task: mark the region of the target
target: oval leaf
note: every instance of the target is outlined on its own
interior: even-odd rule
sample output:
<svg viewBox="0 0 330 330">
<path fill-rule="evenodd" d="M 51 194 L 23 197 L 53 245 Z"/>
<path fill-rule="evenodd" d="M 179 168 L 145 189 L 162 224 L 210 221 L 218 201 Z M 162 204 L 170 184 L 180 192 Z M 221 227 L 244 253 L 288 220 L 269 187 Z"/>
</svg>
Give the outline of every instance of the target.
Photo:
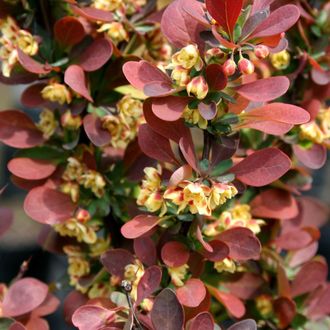
<svg viewBox="0 0 330 330">
<path fill-rule="evenodd" d="M 111 139 L 111 135 L 110 134 L 107 130 L 103 129 L 101 119 L 93 114 L 89 114 L 84 117 L 83 121 L 84 129 L 88 137 L 94 145 L 99 146 L 103 146 L 109 143 Z"/>
<path fill-rule="evenodd" d="M 202 253 L 204 257 L 213 262 L 216 262 L 221 261 L 226 258 L 229 254 L 229 247 L 223 242 L 219 240 L 214 240 L 210 242 L 209 243 L 213 251 L 209 252 L 211 251 L 204 250 Z"/>
<path fill-rule="evenodd" d="M 189 322 L 188 330 L 214 330 L 214 321 L 212 315 L 208 312 L 204 312 L 200 313 L 195 317 L 191 320 Z"/>
<path fill-rule="evenodd" d="M 255 321 L 251 319 L 247 319 L 236 323 L 228 328 L 227 330 L 257 330 L 257 325 Z"/>
<path fill-rule="evenodd" d="M 93 7 L 87 7 L 79 8 L 78 6 L 72 5 L 71 6 L 71 7 L 74 13 L 87 19 L 92 21 L 109 22 L 113 21 L 113 16 L 112 12 L 108 11 L 101 10 Z"/>
<path fill-rule="evenodd" d="M 129 264 L 133 264 L 134 262 L 134 258 L 132 254 L 128 251 L 124 249 L 111 249 L 101 255 L 101 262 L 110 274 L 117 276 L 122 278 L 124 274 L 125 270 L 125 267 Z"/>
<path fill-rule="evenodd" d="M 140 280 L 137 287 L 137 299 L 136 303 L 138 304 L 148 297 L 157 290 L 160 285 L 162 276 L 162 272 L 160 267 L 158 266 L 152 266 L 148 268 L 147 268 L 144 274 Z"/>
<path fill-rule="evenodd" d="M 122 226 L 121 231 L 122 235 L 126 238 L 130 239 L 134 239 L 139 237 L 147 233 L 156 226 L 158 225 L 158 223 L 162 220 L 159 217 L 145 214 L 141 215 L 139 215 L 132 219 Z"/>
<path fill-rule="evenodd" d="M 47 65 L 42 64 L 36 61 L 29 56 L 24 53 L 20 48 L 17 48 L 18 60 L 22 67 L 29 72 L 36 74 L 47 74 L 51 72 L 52 71 L 52 67 Z"/>
<path fill-rule="evenodd" d="M 153 240 L 149 237 L 142 237 L 134 239 L 134 251 L 136 255 L 140 261 L 148 266 L 152 266 L 152 265 L 156 264 L 157 256 L 156 246 Z"/>
<path fill-rule="evenodd" d="M 293 149 L 294 153 L 299 160 L 301 162 L 306 166 L 309 168 L 314 169 L 318 169 L 322 168 L 325 164 L 327 159 L 327 149 L 325 146 L 317 144 L 313 144 L 313 146 L 312 147 L 307 149 L 303 148 L 298 145 L 293 145 Z"/>
<path fill-rule="evenodd" d="M 152 110 L 155 115 L 159 118 L 166 121 L 175 121 L 182 117 L 181 116 L 185 108 L 189 102 L 189 98 L 185 97 L 172 96 L 168 96 L 166 97 L 156 98 L 152 100 Z"/>
<path fill-rule="evenodd" d="M 199 279 L 191 278 L 181 287 L 177 289 L 176 294 L 179 301 L 182 305 L 193 308 L 199 306 L 204 299 L 206 295 L 206 289 L 203 282 Z"/>
<path fill-rule="evenodd" d="M 70 16 L 65 16 L 55 22 L 54 27 L 54 35 L 56 40 L 60 43 L 65 46 L 72 46 L 78 44 L 85 37 L 86 33 L 83 25 L 77 18 Z"/>
<path fill-rule="evenodd" d="M 161 252 L 161 256 L 164 263 L 169 267 L 179 267 L 187 263 L 189 259 L 190 254 L 188 248 L 182 243 L 175 241 L 170 241 L 172 242 L 167 242 L 162 248 Z"/>
</svg>

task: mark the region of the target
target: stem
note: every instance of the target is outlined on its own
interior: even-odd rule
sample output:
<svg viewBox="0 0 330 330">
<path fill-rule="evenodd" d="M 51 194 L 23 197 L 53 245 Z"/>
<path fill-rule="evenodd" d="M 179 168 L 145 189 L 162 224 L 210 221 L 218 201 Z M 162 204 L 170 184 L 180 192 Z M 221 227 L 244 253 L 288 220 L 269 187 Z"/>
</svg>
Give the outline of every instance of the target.
<svg viewBox="0 0 330 330">
<path fill-rule="evenodd" d="M 206 130 L 204 130 L 204 145 L 202 159 L 206 159 L 209 160 L 211 144 L 211 137 L 208 131 Z"/>
</svg>

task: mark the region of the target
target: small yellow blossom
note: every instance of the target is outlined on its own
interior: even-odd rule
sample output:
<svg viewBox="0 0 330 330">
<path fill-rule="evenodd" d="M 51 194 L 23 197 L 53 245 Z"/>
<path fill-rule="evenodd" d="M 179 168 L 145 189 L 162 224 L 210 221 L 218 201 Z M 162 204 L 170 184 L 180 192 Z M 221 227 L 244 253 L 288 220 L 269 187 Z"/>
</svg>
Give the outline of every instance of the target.
<svg viewBox="0 0 330 330">
<path fill-rule="evenodd" d="M 71 111 L 69 110 L 68 109 L 61 117 L 61 122 L 62 126 L 68 129 L 73 130 L 77 130 L 82 124 L 82 120 L 80 116 L 78 115 L 72 115 Z"/>
<path fill-rule="evenodd" d="M 100 197 L 104 196 L 106 183 L 102 175 L 96 171 L 92 170 L 87 170 L 80 177 L 78 182 L 82 185 L 87 189 L 91 189 L 95 196 L 100 198 Z"/>
<path fill-rule="evenodd" d="M 198 125 L 198 127 L 202 129 L 206 129 L 208 124 L 208 121 L 200 115 L 200 113 L 198 109 L 190 109 L 187 105 L 183 113 L 183 117 L 187 123 Z"/>
<path fill-rule="evenodd" d="M 125 267 L 124 278 L 132 284 L 132 289 L 130 293 L 131 297 L 135 300 L 137 299 L 137 287 L 140 280 L 144 274 L 144 269 L 143 265 L 140 261 L 136 259 L 134 264 L 130 264 Z"/>
<path fill-rule="evenodd" d="M 54 225 L 54 230 L 60 234 L 61 236 L 65 236 L 72 237 L 76 238 L 78 242 L 84 242 L 88 244 L 94 244 L 97 240 L 97 236 L 93 228 L 92 228 L 87 224 L 82 223 L 76 219 L 75 218 L 71 218 L 62 223 Z"/>
<path fill-rule="evenodd" d="M 27 31 L 25 30 L 19 30 L 18 34 L 17 35 L 17 45 L 24 53 L 29 55 L 31 56 L 35 55 L 38 51 L 38 44 L 34 37 Z"/>
<path fill-rule="evenodd" d="M 290 64 L 290 58 L 291 58 L 290 54 L 287 50 L 283 50 L 283 51 L 273 54 L 270 55 L 270 59 L 272 66 L 278 70 L 283 70 L 287 68 Z"/>
<path fill-rule="evenodd" d="M 187 275 L 189 268 L 190 267 L 186 264 L 183 265 L 179 267 L 168 267 L 168 272 L 174 285 L 178 287 L 180 287 L 184 285 L 184 280 Z"/>
<path fill-rule="evenodd" d="M 211 195 L 209 201 L 210 207 L 213 211 L 216 207 L 225 203 L 228 199 L 232 199 L 238 192 L 235 186 L 222 183 L 213 183 L 212 188 Z"/>
<path fill-rule="evenodd" d="M 51 83 L 46 86 L 45 86 L 41 92 L 42 97 L 46 100 L 53 102 L 57 102 L 62 105 L 66 103 L 69 104 L 71 103 L 72 97 L 70 92 L 66 85 L 58 83 L 59 82 L 49 82 Z"/>
<path fill-rule="evenodd" d="M 39 121 L 36 126 L 38 127 L 43 134 L 44 138 L 49 139 L 55 132 L 58 126 L 58 124 L 55 118 L 53 111 L 49 110 L 50 109 L 45 109 L 40 113 L 39 117 Z"/>
<path fill-rule="evenodd" d="M 219 273 L 224 272 L 235 273 L 236 269 L 236 265 L 234 261 L 228 258 L 225 258 L 224 260 L 217 262 L 214 263 L 214 267 Z"/>
<path fill-rule="evenodd" d="M 318 144 L 322 144 L 325 138 L 325 136 L 323 132 L 316 122 L 311 122 L 306 124 L 300 125 L 300 133 L 299 135 L 301 139 L 306 139 Z"/>
<path fill-rule="evenodd" d="M 97 238 L 96 242 L 89 246 L 90 250 L 90 251 L 89 255 L 92 257 L 98 257 L 108 250 L 110 246 L 110 240 L 108 237 L 107 239 L 101 238 Z"/>
<path fill-rule="evenodd" d="M 117 9 L 123 4 L 123 0 L 93 0 L 92 6 L 97 9 L 103 10 L 106 11 L 113 11 Z"/>
<path fill-rule="evenodd" d="M 126 117 L 138 118 L 142 116 L 143 110 L 143 103 L 139 100 L 137 100 L 128 95 L 125 95 L 117 104 L 117 108 L 121 114 L 122 114 Z"/>
<path fill-rule="evenodd" d="M 100 32 L 106 32 L 107 34 L 114 43 L 117 44 L 123 41 L 128 41 L 129 39 L 129 35 L 125 28 L 123 24 L 119 22 L 112 22 L 110 23 L 106 23 L 102 25 L 101 26 L 97 31 Z"/>
<path fill-rule="evenodd" d="M 67 181 L 72 181 L 79 180 L 84 172 L 84 167 L 79 161 L 79 160 L 73 157 L 69 157 L 67 161 L 68 161 L 66 168 L 62 176 L 63 179 Z"/>
<path fill-rule="evenodd" d="M 207 83 L 204 77 L 202 76 L 198 76 L 196 77 L 195 77 L 187 84 L 186 89 L 189 96 L 194 95 L 200 100 L 204 99 L 207 95 L 209 90 Z"/>
<path fill-rule="evenodd" d="M 71 199 L 74 203 L 78 202 L 80 194 L 79 184 L 69 181 L 70 182 L 66 182 L 60 185 L 60 188 L 61 192 L 66 193 L 64 194 L 70 195 Z"/>
<path fill-rule="evenodd" d="M 180 66 L 176 66 L 171 73 L 171 77 L 175 84 L 181 87 L 185 87 L 189 83 L 190 79 L 189 69 L 185 69 L 184 67 Z"/>
<path fill-rule="evenodd" d="M 198 49 L 196 45 L 188 45 L 172 56 L 172 63 L 176 66 L 181 66 L 186 69 L 190 69 L 194 67 L 199 71 L 202 67 L 203 63 L 200 57 Z"/>
<path fill-rule="evenodd" d="M 88 297 L 89 299 L 100 298 L 109 298 L 113 290 L 110 285 L 109 283 L 99 282 L 101 283 L 93 283 L 88 292 Z"/>
<path fill-rule="evenodd" d="M 81 277 L 89 274 L 90 272 L 90 266 L 88 261 L 82 258 L 78 257 L 69 257 L 68 260 L 69 265 L 68 269 L 68 273 L 70 276 L 74 276 Z"/>
<path fill-rule="evenodd" d="M 255 298 L 256 307 L 258 311 L 262 316 L 263 317 L 267 317 L 271 315 L 273 311 L 273 308 L 272 297 L 268 295 L 264 294 Z"/>
</svg>

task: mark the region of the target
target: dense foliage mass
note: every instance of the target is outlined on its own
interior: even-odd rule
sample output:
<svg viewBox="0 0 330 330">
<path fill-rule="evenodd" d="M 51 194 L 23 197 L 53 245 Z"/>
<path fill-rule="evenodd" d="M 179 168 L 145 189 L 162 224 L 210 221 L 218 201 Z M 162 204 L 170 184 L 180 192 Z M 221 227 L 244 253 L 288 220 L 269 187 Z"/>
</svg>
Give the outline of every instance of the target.
<svg viewBox="0 0 330 330">
<path fill-rule="evenodd" d="M 0 5 L 0 31 L 1 82 L 8 84 L 28 84 L 21 97 L 22 106 L 35 110 L 33 118 L 21 110 L 4 110 L 0 112 L 0 141 L 19 150 L 8 164 L 12 182 L 27 192 L 23 207 L 27 215 L 43 225 L 39 242 L 45 250 L 66 255 L 68 264 L 66 280 L 73 289 L 64 301 L 65 321 L 81 330 L 147 329 L 151 330 L 276 329 L 316 330 L 330 328 L 330 285 L 326 282 L 328 269 L 324 258 L 316 256 L 321 225 L 326 222 L 329 214 L 327 207 L 304 193 L 312 187 L 311 170 L 321 168 L 326 160 L 326 151 L 330 144 L 330 52 L 330 4 L 325 1 L 289 0 L 189 0 L 160 1 L 152 0 L 97 0 L 87 1 L 1 0 Z M 0 324 L 9 329 L 43 330 L 49 327 L 44 317 L 57 309 L 59 301 L 56 295 L 61 286 L 54 283 L 49 285 L 24 276 L 24 266 L 12 283 L 0 285 Z M 11 217 L 9 209 L 1 209 L 0 235 L 10 227 Z"/>
</svg>

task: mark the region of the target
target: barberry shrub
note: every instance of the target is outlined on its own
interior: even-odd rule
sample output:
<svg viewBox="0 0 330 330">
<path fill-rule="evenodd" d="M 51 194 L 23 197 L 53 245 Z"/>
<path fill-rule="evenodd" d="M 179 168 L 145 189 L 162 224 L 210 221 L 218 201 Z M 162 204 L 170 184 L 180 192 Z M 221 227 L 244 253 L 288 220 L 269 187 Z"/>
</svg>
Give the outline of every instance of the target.
<svg viewBox="0 0 330 330">
<path fill-rule="evenodd" d="M 39 242 L 45 250 L 66 255 L 68 265 L 66 279 L 72 290 L 63 303 L 65 321 L 80 330 L 133 329 L 164 330 L 214 330 L 292 329 L 301 330 L 328 329 L 330 325 L 330 286 L 327 282 L 328 267 L 324 258 L 316 256 L 321 226 L 328 220 L 328 207 L 304 193 L 311 188 L 313 170 L 321 168 L 326 163 L 326 151 L 330 144 L 330 70 L 329 35 L 330 5 L 324 1 L 224 0 L 178 0 L 170 1 L 140 0 L 44 1 L 22 0 L 1 0 L 0 5 L 0 31 L 1 83 L 27 85 L 21 96 L 22 106 L 36 112 L 37 122 L 21 110 L 4 110 L 0 112 L 0 141 L 18 151 L 8 163 L 12 183 L 26 191 L 24 210 L 31 219 L 43 224 Z M 11 283 L 0 285 L 0 324 L 5 329 L 43 330 L 50 328 L 44 316 L 54 312 L 60 303 L 56 295 L 61 286 L 54 282 L 49 285 L 25 276 L 26 263 Z M 6 233 L 12 221 L 10 209 L 1 208 L 0 236 Z"/>
</svg>

